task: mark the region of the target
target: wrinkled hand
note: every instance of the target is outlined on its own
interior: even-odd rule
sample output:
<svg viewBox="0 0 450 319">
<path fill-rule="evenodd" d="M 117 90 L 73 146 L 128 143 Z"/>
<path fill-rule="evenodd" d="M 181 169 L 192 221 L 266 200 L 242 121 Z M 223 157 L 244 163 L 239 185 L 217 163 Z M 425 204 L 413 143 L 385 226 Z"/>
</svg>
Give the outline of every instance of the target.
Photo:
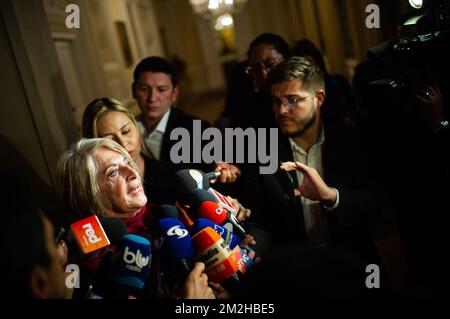
<svg viewBox="0 0 450 319">
<path fill-rule="evenodd" d="M 280 168 L 286 171 L 296 170 L 300 171 L 304 175 L 302 183 L 295 191 L 295 196 L 302 196 L 311 200 L 315 200 L 320 201 L 323 205 L 328 206 L 332 206 L 336 201 L 337 197 L 337 193 L 335 188 L 328 187 L 319 174 L 316 169 L 307 166 L 299 162 L 284 162 Z"/>
<path fill-rule="evenodd" d="M 221 172 L 221 175 L 215 180 L 211 181 L 211 183 L 215 183 L 216 181 L 220 183 L 232 183 L 236 181 L 237 179 L 241 174 L 241 172 L 239 168 L 234 165 L 228 163 L 222 162 L 218 162 L 220 163 L 216 163 L 215 171 Z"/>
<path fill-rule="evenodd" d="M 227 196 L 227 198 L 231 203 L 237 212 L 236 218 L 237 218 L 239 222 L 242 222 L 248 219 L 251 215 L 251 210 L 246 208 L 241 204 L 237 201 L 239 200 L 233 198 L 229 196 Z"/>
<path fill-rule="evenodd" d="M 208 279 L 207 275 L 203 272 L 205 268 L 205 264 L 201 262 L 197 262 L 191 272 L 187 278 L 185 283 L 181 288 L 181 298 L 190 299 L 215 299 L 215 296 L 212 290 L 208 285 Z"/>
</svg>

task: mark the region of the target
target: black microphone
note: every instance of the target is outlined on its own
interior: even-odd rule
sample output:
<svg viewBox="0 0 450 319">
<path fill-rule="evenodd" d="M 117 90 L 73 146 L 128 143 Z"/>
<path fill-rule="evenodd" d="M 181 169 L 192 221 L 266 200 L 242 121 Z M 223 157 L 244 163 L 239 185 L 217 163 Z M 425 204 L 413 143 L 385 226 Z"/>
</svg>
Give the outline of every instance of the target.
<svg viewBox="0 0 450 319">
<path fill-rule="evenodd" d="M 123 235 L 116 252 L 109 251 L 103 258 L 95 277 L 91 291 L 89 291 L 87 298 L 92 299 L 102 298 L 107 299 L 118 299 L 141 298 L 143 293 L 143 289 L 149 277 L 152 254 L 150 241 L 144 237 L 132 234 Z"/>
<path fill-rule="evenodd" d="M 154 217 L 159 220 L 159 219 L 168 218 L 180 219 L 180 213 L 181 213 L 178 208 L 172 205 L 166 204 L 162 205 L 161 205 L 153 207 L 152 212 Z"/>
<path fill-rule="evenodd" d="M 185 196 L 185 194 L 191 190 L 199 188 L 202 189 L 206 189 L 210 187 L 210 181 L 208 177 L 202 171 L 194 169 L 184 169 L 176 172 L 175 177 L 175 189 L 177 193 L 178 198 L 181 199 Z"/>
<path fill-rule="evenodd" d="M 119 218 L 105 217 L 99 217 L 95 216 L 95 219 L 98 223 L 97 228 L 98 232 L 94 230 L 94 227 L 91 228 L 89 224 L 89 218 L 85 218 L 79 221 L 81 228 L 85 232 L 78 232 L 79 239 L 80 238 L 87 235 L 107 238 L 109 243 L 107 246 L 96 249 L 87 254 L 82 253 L 82 247 L 80 247 L 80 240 L 75 238 L 74 228 L 69 231 L 66 238 L 66 241 L 68 249 L 69 263 L 80 265 L 80 289 L 75 289 L 73 295 L 73 299 L 79 299 L 86 298 L 86 296 L 92 288 L 92 282 L 102 261 L 111 249 L 115 249 L 122 237 L 128 234 L 127 226 L 123 220 Z M 84 230 L 83 225 L 87 225 Z M 88 237 L 85 241 L 89 241 Z M 73 225 L 78 222 L 72 224 Z"/>
</svg>

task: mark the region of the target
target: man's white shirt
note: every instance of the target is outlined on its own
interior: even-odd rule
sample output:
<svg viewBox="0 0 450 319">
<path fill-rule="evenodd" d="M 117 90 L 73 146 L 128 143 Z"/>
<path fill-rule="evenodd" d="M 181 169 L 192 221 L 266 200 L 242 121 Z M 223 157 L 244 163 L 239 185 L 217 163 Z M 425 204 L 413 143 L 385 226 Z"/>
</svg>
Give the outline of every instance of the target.
<svg viewBox="0 0 450 319">
<path fill-rule="evenodd" d="M 322 206 L 319 201 L 315 201 L 302 197 L 301 198 L 301 203 L 302 203 L 305 226 L 307 237 L 310 242 L 317 243 L 324 242 L 327 238 L 327 222 L 325 217 L 322 212 Z M 325 140 L 323 125 L 317 142 L 307 152 L 295 143 L 293 139 L 289 138 L 294 161 L 297 161 L 317 170 L 317 171 L 324 181 L 324 172 L 322 158 L 322 150 Z M 296 171 L 298 182 L 301 186 L 303 179 L 303 173 Z M 335 203 L 332 207 L 327 208 L 327 210 L 332 210 L 338 207 L 339 203 L 339 193 L 337 193 L 337 199 Z"/>
<path fill-rule="evenodd" d="M 144 123 L 137 121 L 141 135 L 143 141 L 146 146 L 152 153 L 157 160 L 160 160 L 161 152 L 161 148 L 169 117 L 171 112 L 171 108 L 170 107 L 166 113 L 163 116 L 153 131 L 149 133 L 146 128 Z"/>
</svg>

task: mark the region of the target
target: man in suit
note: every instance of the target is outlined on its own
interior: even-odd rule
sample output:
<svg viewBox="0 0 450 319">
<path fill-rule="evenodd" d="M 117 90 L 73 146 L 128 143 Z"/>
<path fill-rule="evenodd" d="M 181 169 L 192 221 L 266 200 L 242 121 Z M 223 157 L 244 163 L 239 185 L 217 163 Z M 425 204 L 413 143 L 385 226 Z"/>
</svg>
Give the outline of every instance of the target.
<svg viewBox="0 0 450 319">
<path fill-rule="evenodd" d="M 133 98 L 137 101 L 142 113 L 137 119 L 141 132 L 144 143 L 156 159 L 166 162 L 176 171 L 181 169 L 190 168 L 194 168 L 202 170 L 206 172 L 214 170 L 220 170 L 222 174 L 219 178 L 219 182 L 232 182 L 236 180 L 240 173 L 236 166 L 225 163 L 207 164 L 202 161 L 201 163 L 193 163 L 193 121 L 199 119 L 187 114 L 180 110 L 173 107 L 177 99 L 179 92 L 178 80 L 176 71 L 172 64 L 164 58 L 156 56 L 152 56 L 144 59 L 137 65 L 134 71 L 134 81 L 132 85 L 132 90 Z M 190 163 L 174 163 L 170 157 L 170 151 L 177 141 L 170 139 L 170 133 L 176 128 L 185 128 L 190 134 L 191 139 L 190 156 L 191 160 Z M 201 119 L 201 132 L 212 125 Z"/>
<path fill-rule="evenodd" d="M 363 167 L 367 162 L 357 140 L 358 135 L 348 129 L 341 129 L 323 122 L 321 118 L 320 109 L 325 99 L 324 75 L 318 66 L 306 59 L 297 56 L 280 63 L 271 70 L 268 77 L 273 101 L 273 108 L 279 128 L 279 158 L 281 162 L 291 162 L 282 166 L 275 174 L 263 175 L 257 174 L 256 167 L 247 167 L 243 172 L 241 202 L 253 210 L 253 224 L 265 227 L 274 243 L 306 242 L 314 244 L 333 243 L 352 248 L 372 261 L 378 262 L 376 250 L 368 230 L 368 221 L 375 217 L 377 211 L 375 194 L 370 191 L 370 179 Z M 254 234 L 259 245 L 269 245 L 266 239 Z"/>
</svg>

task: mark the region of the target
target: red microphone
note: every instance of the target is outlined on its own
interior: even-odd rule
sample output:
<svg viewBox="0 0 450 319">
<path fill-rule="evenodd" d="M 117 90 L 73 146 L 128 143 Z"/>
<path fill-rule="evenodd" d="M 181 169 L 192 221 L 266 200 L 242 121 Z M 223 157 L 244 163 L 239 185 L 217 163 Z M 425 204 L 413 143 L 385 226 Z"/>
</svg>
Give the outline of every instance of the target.
<svg viewBox="0 0 450 319">
<path fill-rule="evenodd" d="M 204 201 L 197 209 L 197 213 L 199 218 L 205 218 L 219 225 L 221 225 L 228 221 L 228 215 L 225 209 L 220 206 L 216 203 L 211 201 Z"/>
<path fill-rule="evenodd" d="M 194 246 L 195 256 L 196 260 L 203 262 L 205 265 L 205 271 L 210 281 L 219 283 L 234 275 L 239 268 L 235 253 L 234 255 L 227 244 L 224 241 L 219 234 L 210 227 L 206 227 L 192 237 L 192 241 Z"/>
</svg>

